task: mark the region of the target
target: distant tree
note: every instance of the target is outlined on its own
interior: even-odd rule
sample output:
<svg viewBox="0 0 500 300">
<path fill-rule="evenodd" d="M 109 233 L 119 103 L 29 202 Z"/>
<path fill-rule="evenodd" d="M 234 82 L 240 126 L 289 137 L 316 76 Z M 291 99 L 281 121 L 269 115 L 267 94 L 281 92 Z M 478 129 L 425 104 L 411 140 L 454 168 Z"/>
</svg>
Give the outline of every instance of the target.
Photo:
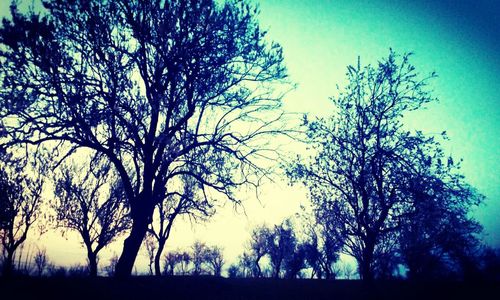
<svg viewBox="0 0 500 300">
<path fill-rule="evenodd" d="M 90 276 L 97 276 L 98 255 L 101 250 L 130 228 L 130 221 L 128 209 L 123 188 L 119 179 L 114 176 L 106 163 L 93 162 L 89 167 L 75 165 L 63 166 L 60 176 L 56 179 L 55 192 L 56 200 L 51 204 L 56 213 L 56 222 L 57 226 L 66 230 L 73 230 L 78 232 L 86 249 Z"/>
<path fill-rule="evenodd" d="M 285 277 L 290 279 L 299 277 L 301 276 L 301 272 L 306 266 L 306 244 L 297 244 L 292 255 L 286 256 L 283 262 L 285 274 Z"/>
<path fill-rule="evenodd" d="M 171 251 L 165 254 L 164 259 L 164 272 L 162 272 L 166 275 L 185 275 L 189 274 L 190 270 L 191 261 L 192 259 L 190 254 L 185 251 L 177 250 L 175 251 Z"/>
<path fill-rule="evenodd" d="M 10 276 L 14 271 L 14 260 L 16 251 L 26 240 L 34 222 L 42 216 L 40 209 L 42 202 L 42 194 L 44 182 L 44 176 L 47 165 L 43 164 L 41 159 L 38 164 L 28 162 L 23 159 L 19 160 L 3 154 L 0 164 L 0 237 L 3 258 L 2 263 L 2 271 L 4 276 Z"/>
<path fill-rule="evenodd" d="M 89 270 L 88 265 L 81 264 L 77 263 L 68 267 L 66 270 L 66 276 L 71 277 L 85 277 L 89 276 Z"/>
<path fill-rule="evenodd" d="M 158 204 L 154 215 L 154 219 L 149 228 L 149 233 L 157 239 L 158 246 L 154 255 L 154 260 L 155 276 L 161 276 L 161 268 L 160 263 L 163 250 L 170 235 L 173 224 L 177 216 L 182 215 L 188 216 L 194 220 L 204 220 L 212 216 L 215 211 L 212 204 L 207 201 L 205 197 L 199 195 L 198 191 L 197 182 L 188 176 L 184 176 L 180 183 L 183 187 L 181 191 L 170 194 L 165 200 Z"/>
<path fill-rule="evenodd" d="M 238 265 L 234 264 L 231 264 L 228 269 L 228 277 L 231 278 L 235 278 L 240 277 L 240 271 Z"/>
<path fill-rule="evenodd" d="M 316 219 L 312 216 L 304 213 L 302 222 L 307 239 L 302 245 L 305 257 L 305 264 L 312 269 L 311 278 L 315 276 L 319 279 L 335 279 L 337 274 L 336 273 L 334 267 L 339 258 L 339 253 L 343 246 L 344 241 L 343 236 L 339 234 L 338 230 L 332 227 L 332 223 L 317 223 Z"/>
<path fill-rule="evenodd" d="M 269 256 L 270 260 L 270 264 L 272 269 L 272 276 L 275 278 L 279 278 L 282 270 L 284 269 L 284 262 L 295 254 L 295 250 L 297 242 L 293 229 L 291 221 L 287 219 L 280 224 L 275 226 L 272 232 L 268 237 L 267 246 L 267 252 Z"/>
<path fill-rule="evenodd" d="M 119 257 L 115 254 L 114 254 L 109 261 L 109 263 L 108 265 L 104 267 L 104 269 L 106 273 L 109 277 L 114 276 L 114 273 L 116 269 L 116 265 L 117 265 Z"/>
<path fill-rule="evenodd" d="M 234 190 L 243 185 L 258 186 L 262 177 L 268 175 L 273 169 L 259 163 L 270 155 L 269 137 L 282 132 L 281 94 L 274 93 L 274 87 L 286 77 L 281 46 L 267 42 L 257 23 L 257 11 L 244 0 L 219 1 L 211 0 L 194 1 L 120 0 L 115 1 L 87 0 L 44 0 L 43 16 L 35 12 L 21 13 L 13 1 L 10 19 L 4 19 L 0 29 L 2 86 L 0 96 L 0 116 L 17 121 L 3 124 L 8 140 L 5 145 L 46 143 L 66 157 L 79 148 L 87 148 L 105 157 L 119 174 L 131 211 L 133 227 L 125 242 L 116 272 L 118 276 L 130 276 L 138 252 L 152 218 L 155 207 L 175 191 L 167 189 L 173 179 L 182 176 L 190 176 L 205 190 L 214 190 L 235 202 Z M 204 193 L 209 201 L 209 193 Z"/>
<path fill-rule="evenodd" d="M 236 265 L 238 277 L 248 278 L 253 277 L 254 277 L 257 271 L 254 263 L 254 259 L 247 252 L 243 252 L 238 258 L 238 261 Z"/>
<path fill-rule="evenodd" d="M 356 272 L 355 268 L 353 267 L 351 263 L 345 262 L 342 264 L 342 268 L 341 270 L 344 277 L 344 278 L 348 280 L 353 279 L 354 276 Z"/>
<path fill-rule="evenodd" d="M 319 150 L 308 164 L 299 158 L 288 173 L 293 180 L 301 180 L 309 189 L 313 204 L 316 210 L 319 223 L 328 224 L 345 238 L 345 252 L 357 258 L 361 279 L 370 280 L 374 278 L 374 255 L 383 236 L 398 229 L 398 222 L 409 200 L 405 192 L 406 185 L 413 171 L 413 156 L 433 142 L 433 138 L 418 134 L 414 134 L 402 128 L 402 117 L 405 113 L 416 110 L 433 100 L 426 88 L 427 81 L 435 75 L 421 78 L 409 62 L 409 55 L 404 55 L 400 58 L 391 51 L 387 59 L 381 61 L 377 67 L 368 66 L 361 68 L 359 61 L 357 67 L 349 66 L 347 74 L 348 83 L 345 89 L 336 97 L 331 98 L 336 113 L 331 117 L 309 121 L 306 116 L 303 121 L 307 127 L 307 140 L 313 148 Z"/>
<path fill-rule="evenodd" d="M 208 248 L 206 244 L 200 241 L 195 241 L 191 248 L 191 254 L 190 254 L 192 261 L 193 267 L 192 271 L 192 275 L 201 275 L 206 273 L 206 269 L 205 267 Z"/>
<path fill-rule="evenodd" d="M 179 252 L 179 262 L 178 274 L 182 275 L 186 275 L 189 274 L 190 270 L 190 266 L 192 261 L 192 259 L 191 255 L 187 252 L 183 251 L 185 252 Z"/>
<path fill-rule="evenodd" d="M 486 247 L 483 252 L 481 257 L 482 263 L 482 272 L 484 280 L 500 280 L 500 249 L 496 248 Z"/>
<path fill-rule="evenodd" d="M 68 276 L 68 270 L 67 268 L 63 266 L 59 266 L 52 264 L 51 264 L 48 269 L 48 276 L 51 277 L 63 278 Z"/>
<path fill-rule="evenodd" d="M 164 256 L 164 264 L 163 275 L 167 275 L 170 276 L 174 275 L 174 271 L 176 264 L 175 258 L 173 253 L 171 252 L 167 252 Z"/>
<path fill-rule="evenodd" d="M 261 259 L 268 253 L 268 243 L 271 238 L 272 230 L 263 224 L 262 226 L 257 227 L 252 231 L 250 239 L 248 257 L 253 260 L 253 267 L 251 268 L 254 272 L 253 276 L 258 278 L 262 276 L 262 270 L 260 264 Z"/>
<path fill-rule="evenodd" d="M 222 269 L 224 265 L 224 259 L 222 251 L 222 248 L 221 248 L 217 246 L 211 246 L 213 247 L 208 247 L 208 248 L 205 253 L 205 260 L 206 264 L 212 275 L 220 277 L 222 272 Z"/>
<path fill-rule="evenodd" d="M 46 250 L 44 249 L 39 249 L 36 253 L 34 257 L 34 261 L 35 263 L 37 276 L 41 277 L 43 273 L 49 264 L 49 261 L 47 257 Z"/>
<path fill-rule="evenodd" d="M 164 269 L 163 274 L 168 275 L 174 275 L 174 272 L 177 265 L 180 261 L 178 253 L 174 252 L 169 252 L 165 254 L 164 259 Z"/>
</svg>

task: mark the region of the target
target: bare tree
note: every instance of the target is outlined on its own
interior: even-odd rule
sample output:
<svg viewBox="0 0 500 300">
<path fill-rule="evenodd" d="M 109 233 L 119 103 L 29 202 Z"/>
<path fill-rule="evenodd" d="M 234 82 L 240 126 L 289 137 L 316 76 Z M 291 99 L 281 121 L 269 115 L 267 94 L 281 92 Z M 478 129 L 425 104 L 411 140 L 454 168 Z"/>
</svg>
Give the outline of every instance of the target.
<svg viewBox="0 0 500 300">
<path fill-rule="evenodd" d="M 251 269 L 255 270 L 253 276 L 258 278 L 262 276 L 262 270 L 260 264 L 261 259 L 268 253 L 268 242 L 272 233 L 271 229 L 264 225 L 263 225 L 254 229 L 251 234 L 249 248 L 249 255 L 253 260 L 254 267 Z"/>
<path fill-rule="evenodd" d="M 304 214 L 302 222 L 307 239 L 302 246 L 303 247 L 305 263 L 312 269 L 311 278 L 315 276 L 319 279 L 335 279 L 337 274 L 334 267 L 339 258 L 339 253 L 343 246 L 344 240 L 342 236 L 338 234 L 338 230 L 326 226 L 332 224 L 326 224 L 318 223 L 314 216 Z"/>
<path fill-rule="evenodd" d="M 284 263 L 286 259 L 294 255 L 297 242 L 293 229 L 292 224 L 288 219 L 278 225 L 275 225 L 274 229 L 268 237 L 267 246 L 267 252 L 269 256 L 272 269 L 272 276 L 275 278 L 279 278 L 282 270 L 284 269 Z"/>
<path fill-rule="evenodd" d="M 206 264 L 206 260 L 208 248 L 206 244 L 200 241 L 195 241 L 191 248 L 191 254 L 190 254 L 193 266 L 192 273 L 192 275 L 201 275 L 206 273 L 207 271 L 205 266 Z"/>
<path fill-rule="evenodd" d="M 158 245 L 155 254 L 154 260 L 155 276 L 161 276 L 161 256 L 166 243 L 170 235 L 173 224 L 177 216 L 182 215 L 186 215 L 195 220 L 204 220 L 213 215 L 215 211 L 212 204 L 208 202 L 206 198 L 199 194 L 199 189 L 195 180 L 188 176 L 184 176 L 179 184 L 183 186 L 181 191 L 169 195 L 165 200 L 158 204 L 153 222 L 150 224 L 149 233 L 156 238 Z"/>
<path fill-rule="evenodd" d="M 342 268 L 341 270 L 344 277 L 344 278 L 349 280 L 354 278 L 354 276 L 356 272 L 355 268 L 353 267 L 351 263 L 347 262 L 345 262 L 342 264 Z"/>
<path fill-rule="evenodd" d="M 224 260 L 222 250 L 223 249 L 217 246 L 211 246 L 206 250 L 205 255 L 205 261 L 212 275 L 220 277 L 222 272 L 222 269 L 224 265 Z"/>
<path fill-rule="evenodd" d="M 34 260 L 36 268 L 37 274 L 39 277 L 42 276 L 43 273 L 49 264 L 49 261 L 47 257 L 46 250 L 44 249 L 39 249 L 36 253 L 34 257 Z"/>
<path fill-rule="evenodd" d="M 409 62 L 409 54 L 400 58 L 391 51 L 387 59 L 381 61 L 377 67 L 368 66 L 361 68 L 359 61 L 357 67 L 349 66 L 347 75 L 349 82 L 345 90 L 341 91 L 338 97 L 332 98 L 336 114 L 329 118 L 321 118 L 311 122 L 305 118 L 305 123 L 308 127 L 307 138 L 318 152 L 307 164 L 299 159 L 289 173 L 292 178 L 299 179 L 309 188 L 311 197 L 317 213 L 318 221 L 343 235 L 345 239 L 345 251 L 357 259 L 362 279 L 371 280 L 374 276 L 374 255 L 383 236 L 398 229 L 398 220 L 402 215 L 409 199 L 404 192 L 408 179 L 413 172 L 413 157 L 432 142 L 432 138 L 412 133 L 403 129 L 401 118 L 407 112 L 416 110 L 433 100 L 426 88 L 427 81 L 435 75 L 421 78 Z"/>
<path fill-rule="evenodd" d="M 45 165 L 40 162 L 38 165 L 34 163 L 29 163 L 24 160 L 18 160 L 4 155 L 0 167 L 0 239 L 2 248 L 3 260 L 3 275 L 8 276 L 13 274 L 15 253 L 18 248 L 23 245 L 34 222 L 41 217 L 40 209 L 42 202 L 42 193 L 44 181 Z"/>
<path fill-rule="evenodd" d="M 90 276 L 97 276 L 98 255 L 101 250 L 112 242 L 126 230 L 130 228 L 130 220 L 128 216 L 128 208 L 124 200 L 125 196 L 122 185 L 117 178 L 113 176 L 112 172 L 107 164 L 93 162 L 90 167 L 83 166 L 79 167 L 75 164 L 69 167 L 63 166 L 61 175 L 56 181 L 55 192 L 56 200 L 52 205 L 56 213 L 56 222 L 59 227 L 66 229 L 74 230 L 78 232 L 86 249 Z"/>
<path fill-rule="evenodd" d="M 53 141 L 63 157 L 70 156 L 77 148 L 87 148 L 107 158 L 120 176 L 130 206 L 133 226 L 124 246 L 117 268 L 117 276 L 129 276 L 156 206 L 175 191 L 165 189 L 173 178 L 187 175 L 193 177 L 204 190 L 211 189 L 225 195 L 232 201 L 238 201 L 233 193 L 237 187 L 247 184 L 258 186 L 261 178 L 273 170 L 259 163 L 273 154 L 268 137 L 282 132 L 281 94 L 276 94 L 273 87 L 286 77 L 281 46 L 265 42 L 265 32 L 260 30 L 256 18 L 257 11 L 243 0 L 219 1 L 199 0 L 119 0 L 115 1 L 87 0 L 67 1 L 44 1 L 44 16 L 34 13 L 22 14 L 15 5 L 11 6 L 12 20 L 5 19 L 0 28 L 2 89 L 0 94 L 1 116 L 16 121 L 4 123 L 9 142 L 5 144 L 37 144 Z"/>
<path fill-rule="evenodd" d="M 164 257 L 164 272 L 162 272 L 166 275 L 174 275 L 175 270 L 178 263 L 179 265 L 180 261 L 180 257 L 179 253 L 171 251 L 172 252 L 167 252 Z"/>
</svg>

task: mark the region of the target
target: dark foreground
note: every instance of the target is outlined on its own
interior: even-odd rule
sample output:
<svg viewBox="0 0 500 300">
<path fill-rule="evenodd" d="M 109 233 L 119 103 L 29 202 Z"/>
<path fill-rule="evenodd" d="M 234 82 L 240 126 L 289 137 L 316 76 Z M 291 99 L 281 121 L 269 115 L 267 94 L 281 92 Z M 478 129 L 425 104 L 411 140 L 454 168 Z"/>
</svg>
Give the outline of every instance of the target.
<svg viewBox="0 0 500 300">
<path fill-rule="evenodd" d="M 500 282 L 427 282 L 381 281 L 368 284 L 358 281 L 339 280 L 335 281 L 317 280 L 232 279 L 208 277 L 177 277 L 133 277 L 129 279 L 121 280 L 110 278 L 16 278 L 10 279 L 0 278 L 0 299 L 137 299 L 141 300 L 152 299 L 156 300 L 163 299 L 347 299 L 351 300 L 362 299 L 494 299 L 500 295 Z"/>
</svg>

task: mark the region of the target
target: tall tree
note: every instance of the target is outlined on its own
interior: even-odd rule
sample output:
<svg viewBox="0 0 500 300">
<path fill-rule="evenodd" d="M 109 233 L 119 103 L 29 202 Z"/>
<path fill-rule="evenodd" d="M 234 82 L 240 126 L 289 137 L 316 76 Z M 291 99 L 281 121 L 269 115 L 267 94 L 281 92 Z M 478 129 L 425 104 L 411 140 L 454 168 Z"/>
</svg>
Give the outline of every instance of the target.
<svg viewBox="0 0 500 300">
<path fill-rule="evenodd" d="M 90 167 L 78 166 L 74 163 L 70 166 L 62 167 L 61 176 L 56 179 L 55 192 L 56 200 L 52 205 L 56 213 L 56 222 L 58 227 L 77 231 L 81 238 L 87 252 L 88 266 L 90 276 L 97 276 L 98 258 L 99 252 L 127 230 L 130 229 L 130 219 L 128 215 L 129 211 L 125 201 L 123 188 L 117 177 L 113 175 L 108 164 L 95 162 Z"/>
<path fill-rule="evenodd" d="M 381 242 L 385 236 L 398 229 L 400 219 L 405 212 L 409 198 L 405 192 L 407 183 L 414 171 L 413 156 L 432 142 L 432 138 L 419 134 L 413 134 L 403 128 L 402 118 L 405 113 L 418 109 L 433 99 L 426 88 L 427 81 L 435 75 L 421 78 L 409 62 L 409 54 L 399 57 L 391 51 L 388 57 L 380 62 L 375 68 L 371 66 L 361 67 L 359 60 L 357 66 L 349 66 L 347 74 L 348 83 L 345 89 L 336 97 L 331 98 L 336 113 L 328 118 L 320 118 L 311 122 L 304 118 L 307 128 L 307 139 L 318 152 L 308 163 L 298 160 L 290 170 L 289 175 L 294 179 L 302 180 L 309 189 L 319 222 L 326 225 L 329 230 L 337 231 L 345 238 L 344 251 L 357 259 L 361 278 L 367 280 L 373 279 L 374 273 L 375 254 L 381 255 Z"/>
<path fill-rule="evenodd" d="M 197 181 L 207 198 L 211 189 L 235 202 L 234 189 L 246 183 L 256 187 L 270 169 L 261 167 L 260 160 L 269 156 L 269 136 L 281 132 L 281 95 L 274 92 L 274 87 L 286 78 L 281 46 L 264 42 L 265 32 L 260 30 L 256 18 L 257 10 L 242 0 L 219 1 L 211 0 L 122 0 L 112 1 L 90 0 L 44 0 L 45 16 L 32 12 L 23 15 L 13 3 L 11 7 L 12 19 L 4 19 L 0 29 L 0 49 L 2 86 L 0 93 L 1 116 L 10 121 L 4 123 L 9 142 L 5 145 L 47 143 L 57 148 L 65 158 L 79 148 L 87 148 L 103 156 L 112 163 L 122 182 L 131 211 L 132 229 L 125 241 L 116 271 L 117 276 L 129 276 L 156 206 L 175 192 L 168 186 L 173 178 L 187 175 Z"/>
</svg>

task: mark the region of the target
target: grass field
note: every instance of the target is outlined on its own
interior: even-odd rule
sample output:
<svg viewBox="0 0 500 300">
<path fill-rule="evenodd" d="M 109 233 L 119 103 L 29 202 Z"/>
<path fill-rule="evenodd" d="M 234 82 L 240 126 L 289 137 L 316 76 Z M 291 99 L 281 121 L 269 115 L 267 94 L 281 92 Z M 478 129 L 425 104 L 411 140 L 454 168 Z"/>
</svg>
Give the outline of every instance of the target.
<svg viewBox="0 0 500 300">
<path fill-rule="evenodd" d="M 377 281 L 369 284 L 358 281 L 339 280 L 335 281 L 299 279 L 295 280 L 253 279 L 240 278 L 232 279 L 209 277 L 199 277 L 181 276 L 157 278 L 143 276 L 121 280 L 112 278 L 14 278 L 10 279 L 0 278 L 1 299 L 137 299 L 141 300 L 150 299 L 347 299 L 352 300 L 361 299 L 497 299 L 500 295 L 500 282 L 422 282 L 392 281 Z"/>
</svg>

